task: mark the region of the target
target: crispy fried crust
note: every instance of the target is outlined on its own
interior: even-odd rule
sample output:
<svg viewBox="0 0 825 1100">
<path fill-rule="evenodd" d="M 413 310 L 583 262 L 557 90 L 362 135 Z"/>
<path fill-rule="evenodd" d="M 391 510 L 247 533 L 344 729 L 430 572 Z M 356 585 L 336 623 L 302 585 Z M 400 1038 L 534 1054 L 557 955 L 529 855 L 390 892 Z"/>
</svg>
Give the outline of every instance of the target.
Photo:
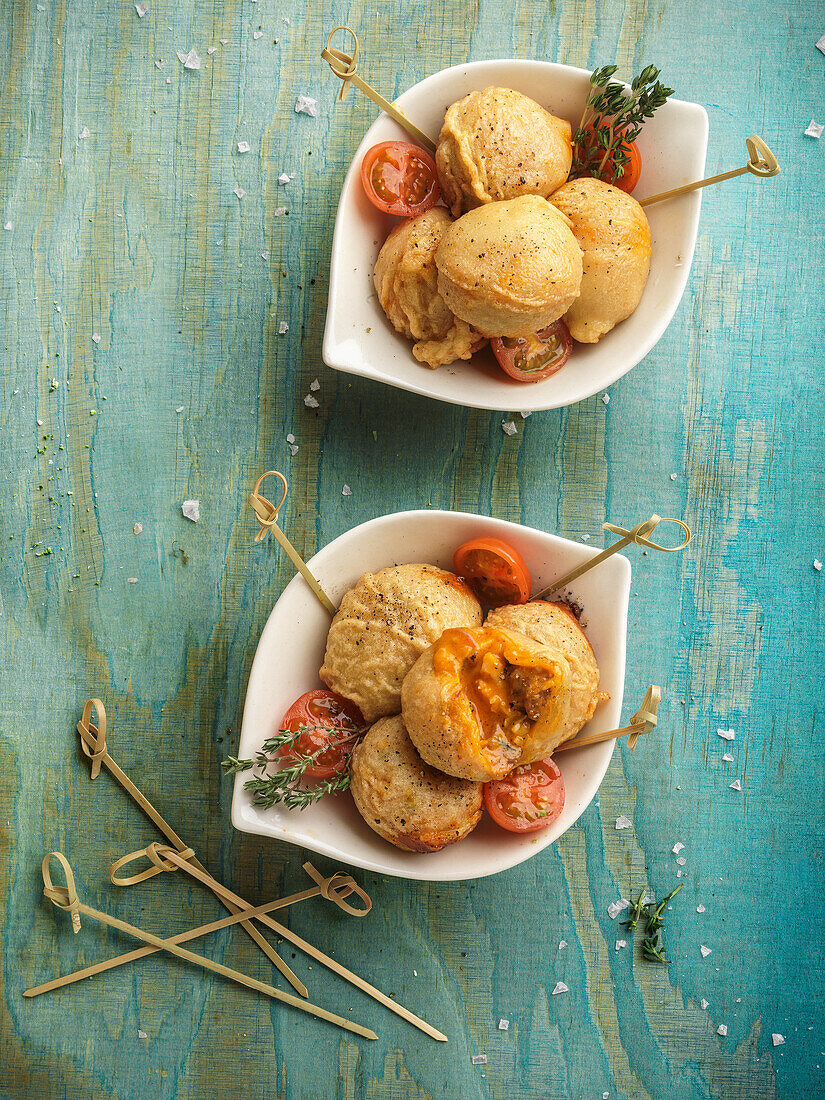
<svg viewBox="0 0 825 1100">
<path fill-rule="evenodd" d="M 354 751 L 351 762 L 351 790 L 356 807 L 370 828 L 397 847 L 414 852 L 434 852 L 467 836 L 481 818 L 482 794 L 481 785 L 447 776 L 429 766 L 420 758 L 408 736 L 401 716 L 382 718 L 372 726 Z"/>
<path fill-rule="evenodd" d="M 453 574 L 427 564 L 409 564 L 384 569 L 374 574 L 366 573 L 345 595 L 330 627 L 320 678 L 333 690 L 354 701 L 368 722 L 400 712 L 401 682 L 421 653 L 449 627 L 481 625 L 482 616 L 481 606 L 466 584 Z"/>
</svg>

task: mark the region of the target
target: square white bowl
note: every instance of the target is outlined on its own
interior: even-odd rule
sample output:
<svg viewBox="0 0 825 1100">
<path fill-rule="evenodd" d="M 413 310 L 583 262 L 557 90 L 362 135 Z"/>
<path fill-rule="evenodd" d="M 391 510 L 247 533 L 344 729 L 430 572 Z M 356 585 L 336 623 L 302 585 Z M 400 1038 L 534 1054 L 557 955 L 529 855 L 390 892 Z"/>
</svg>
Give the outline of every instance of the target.
<svg viewBox="0 0 825 1100">
<path fill-rule="evenodd" d="M 435 881 L 471 879 L 493 874 L 520 863 L 543 850 L 572 826 L 593 798 L 610 761 L 614 740 L 560 754 L 558 761 L 565 782 L 566 798 L 562 815 L 544 831 L 523 836 L 502 831 L 486 817 L 467 839 L 432 854 L 408 853 L 394 847 L 373 832 L 361 818 L 348 794 L 326 798 L 307 810 L 260 809 L 243 786 L 250 772 L 236 775 L 232 803 L 232 823 L 237 829 L 306 847 L 347 864 L 398 877 Z M 564 573 L 594 556 L 598 551 L 535 529 L 479 515 L 425 509 L 382 516 L 351 529 L 316 554 L 308 564 L 335 604 L 363 573 L 402 563 L 431 563 L 451 570 L 454 549 L 473 536 L 498 536 L 515 546 L 524 555 L 536 592 Z M 286 587 L 267 620 L 256 651 L 247 690 L 238 756 L 249 759 L 274 732 L 292 701 L 317 685 L 330 619 L 299 574 Z M 610 693 L 610 700 L 599 706 L 583 732 L 592 733 L 619 727 L 623 694 L 627 619 L 631 572 L 629 560 L 619 554 L 573 583 L 572 595 L 584 610 L 582 622 L 600 667 L 602 689 Z"/>
<path fill-rule="evenodd" d="M 323 357 L 329 367 L 457 405 L 493 410 L 537 411 L 571 405 L 606 388 L 637 364 L 657 344 L 679 305 L 690 270 L 699 222 L 701 190 L 657 205 L 647 211 L 653 242 L 650 276 L 636 312 L 594 345 L 575 344 L 573 354 L 563 370 L 539 383 L 516 383 L 503 374 L 488 349 L 466 361 L 432 370 L 413 359 L 410 341 L 393 330 L 374 292 L 372 277 L 377 254 L 396 219 L 382 214 L 366 198 L 360 180 L 360 163 L 367 149 L 381 141 L 408 137 L 392 119 L 382 113 L 365 134 L 344 180 L 335 222 Z M 576 126 L 581 116 L 589 87 L 589 71 L 559 64 L 524 60 L 494 60 L 469 63 L 442 70 L 413 86 L 396 100 L 398 107 L 424 131 L 436 138 L 448 106 L 469 92 L 496 84 L 523 92 Z M 702 178 L 707 148 L 708 118 L 703 106 L 671 98 L 645 125 L 638 141 L 643 163 L 642 175 L 633 197 L 641 198 Z"/>
</svg>

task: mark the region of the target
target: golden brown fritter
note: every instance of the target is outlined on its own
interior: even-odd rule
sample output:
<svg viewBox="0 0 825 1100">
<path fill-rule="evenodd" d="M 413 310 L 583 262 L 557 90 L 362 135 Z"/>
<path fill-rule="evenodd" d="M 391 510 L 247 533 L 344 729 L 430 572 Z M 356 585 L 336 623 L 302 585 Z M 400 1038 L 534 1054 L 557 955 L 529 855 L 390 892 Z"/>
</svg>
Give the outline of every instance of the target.
<svg viewBox="0 0 825 1100">
<path fill-rule="evenodd" d="M 559 650 L 569 663 L 572 679 L 571 704 L 565 740 L 575 735 L 592 716 L 598 703 L 604 696 L 599 693 L 599 669 L 590 643 L 573 615 L 563 604 L 539 601 L 518 605 L 509 605 L 494 609 L 488 613 L 485 625 L 518 631 L 541 645 Z"/>
<path fill-rule="evenodd" d="M 378 834 L 399 848 L 415 852 L 434 852 L 467 836 L 477 824 L 481 816 L 482 796 L 481 784 L 449 777 L 429 766 L 420 758 L 407 734 L 401 716 L 382 718 L 372 726 L 354 751 L 351 762 L 351 790 L 355 804 L 367 824 Z"/>
<path fill-rule="evenodd" d="M 412 348 L 414 357 L 433 369 L 460 359 L 468 359 L 487 342 L 465 322 L 454 316 L 439 293 L 437 285 L 438 274 L 434 257 L 443 234 L 452 221 L 446 210 L 436 207 L 413 218 L 403 220 L 393 228 L 382 247 L 375 266 L 374 285 L 381 305 L 395 330 L 416 341 Z"/>
<path fill-rule="evenodd" d="M 480 625 L 483 616 L 480 604 L 465 583 L 453 574 L 427 564 L 407 564 L 384 569 L 374 574 L 366 573 L 345 595 L 330 627 L 320 678 L 333 690 L 354 701 L 368 722 L 400 712 L 401 681 L 423 651 L 441 636 L 447 627 Z"/>
<path fill-rule="evenodd" d="M 564 319 L 573 338 L 580 342 L 595 343 L 620 322 L 632 314 L 638 305 L 648 278 L 652 245 L 650 227 L 643 209 L 635 199 L 621 190 L 597 179 L 583 178 L 568 182 L 553 194 L 551 203 L 570 219 L 575 236 L 583 251 L 583 272 L 580 295 L 572 304 Z"/>
<path fill-rule="evenodd" d="M 451 311 L 486 336 L 524 336 L 538 331 L 564 315 L 579 294 L 582 272 L 582 251 L 570 228 L 569 220 L 544 198 L 530 195 L 477 207 L 446 228 L 435 255 L 439 292 Z"/>
<path fill-rule="evenodd" d="M 572 166 L 571 123 L 554 116 L 529 97 L 508 88 L 490 87 L 481 91 L 471 92 L 448 109 L 438 140 L 436 158 L 439 180 L 445 200 L 456 217 L 476 206 L 529 194 L 547 197 L 566 181 Z"/>
<path fill-rule="evenodd" d="M 484 782 L 505 777 L 513 768 L 551 755 L 557 745 L 570 736 L 572 677 L 568 662 L 559 649 L 541 645 L 517 631 L 487 627 L 449 630 L 417 660 L 402 685 L 402 716 L 414 746 L 425 761 L 448 774 Z"/>
</svg>

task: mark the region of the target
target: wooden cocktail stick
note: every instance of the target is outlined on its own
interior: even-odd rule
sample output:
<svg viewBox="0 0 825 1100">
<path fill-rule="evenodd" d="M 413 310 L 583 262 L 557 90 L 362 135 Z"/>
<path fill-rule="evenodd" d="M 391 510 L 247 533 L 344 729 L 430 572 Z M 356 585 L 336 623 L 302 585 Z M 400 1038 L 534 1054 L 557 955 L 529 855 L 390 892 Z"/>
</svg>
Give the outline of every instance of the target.
<svg viewBox="0 0 825 1100">
<path fill-rule="evenodd" d="M 287 495 L 288 484 L 282 472 L 272 470 L 264 473 L 258 480 L 249 498 L 249 502 L 260 525 L 260 529 L 255 538 L 256 543 L 266 537 L 267 532 L 271 532 L 309 585 L 313 593 L 325 609 L 333 616 L 338 611 L 278 524 L 278 514 Z M 258 492 L 261 483 L 267 476 L 275 476 L 281 480 L 283 487 L 282 495 L 276 506 Z"/>
<path fill-rule="evenodd" d="M 530 601 L 543 599 L 548 595 L 567 586 L 574 580 L 595 567 L 632 542 L 649 548 L 666 552 L 674 552 L 684 549 L 691 541 L 692 533 L 688 525 L 681 520 L 670 517 L 662 518 L 655 514 L 649 519 L 628 530 L 606 522 L 602 525 L 604 529 L 623 536 L 619 541 L 591 558 L 580 566 L 572 570 L 532 597 Z M 659 524 L 673 522 L 681 527 L 686 536 L 679 545 L 670 547 L 653 542 L 648 537 Z"/>
<path fill-rule="evenodd" d="M 749 156 L 748 163 L 743 167 L 697 181 L 639 200 L 640 206 L 645 207 L 675 197 L 748 173 L 764 178 L 769 178 L 779 174 L 781 170 L 776 157 L 762 139 L 755 134 L 746 139 Z"/>
<path fill-rule="evenodd" d="M 260 922 L 328 968 L 431 1037 L 440 1041 L 448 1041 L 446 1036 L 333 959 L 321 952 L 310 943 L 294 933 L 287 927 L 263 914 L 257 918 Z M 166 849 L 162 855 L 184 872 L 202 881 L 202 872 L 174 851 Z M 224 901 L 236 904 L 244 904 L 241 899 L 219 883 L 214 883 L 211 887 Z"/>
<path fill-rule="evenodd" d="M 169 943 L 178 945 L 252 918 L 289 906 L 324 893 L 320 884 L 305 890 L 251 909 L 244 909 L 235 914 L 167 938 Z M 68 985 L 118 967 L 160 951 L 160 947 L 146 946 L 97 963 L 59 977 L 25 992 L 24 996 L 33 997 Z M 329 892 L 339 891 L 344 898 L 350 892 L 349 883 L 355 883 L 350 877 L 339 872 L 324 881 Z M 340 884 L 334 884 L 336 879 L 341 879 Z"/>
<path fill-rule="evenodd" d="M 624 736 L 629 736 L 628 747 L 634 752 L 639 736 L 651 731 L 657 724 L 657 711 L 661 696 L 661 689 L 654 685 L 648 689 L 641 708 L 631 719 L 631 723 L 627 726 L 612 730 L 573 739 L 563 743 L 554 750 L 554 754 L 570 749 L 574 749 L 610 740 Z"/>
<path fill-rule="evenodd" d="M 190 850 L 174 830 L 116 763 L 109 753 L 106 744 L 106 717 L 104 705 L 100 699 L 88 699 L 85 703 L 81 719 L 77 726 L 83 753 L 92 759 L 92 779 L 97 776 L 101 762 L 172 845 L 180 852 Z M 308 996 L 308 990 L 255 926 L 250 922 L 244 922 L 241 926 L 295 989 L 303 996 Z M 91 715 L 93 708 L 98 712 L 98 727 L 91 724 Z M 207 870 L 193 855 L 192 862 L 208 876 Z M 236 907 L 231 912 L 238 912 Z M 212 882 L 217 882 L 209 876 Z"/>
<path fill-rule="evenodd" d="M 357 72 L 359 45 L 355 32 L 347 26 L 337 26 L 330 33 L 325 47 L 321 52 L 321 58 L 327 62 L 335 75 L 343 82 L 339 94 L 339 100 L 343 100 L 348 92 L 350 84 L 354 84 L 416 140 L 433 154 L 436 149 L 436 143 L 413 123 L 396 107 L 359 76 Z M 332 38 L 340 30 L 351 36 L 353 41 L 353 51 L 351 55 L 331 47 Z"/>
<path fill-rule="evenodd" d="M 267 996 L 369 1039 L 377 1039 L 376 1033 L 315 1005 L 286 993 L 237 971 L 181 947 L 171 941 L 153 935 L 141 929 L 88 906 L 78 900 L 71 866 L 61 852 L 53 852 L 45 855 L 43 863 L 44 895 L 59 908 L 66 909 L 71 913 L 74 930 L 79 931 L 79 913 L 125 933 L 139 940 L 220 975 Z M 66 874 L 67 887 L 55 887 L 51 879 L 49 862 L 52 857 L 57 858 Z M 32 995 L 31 990 L 23 995 Z"/>
</svg>

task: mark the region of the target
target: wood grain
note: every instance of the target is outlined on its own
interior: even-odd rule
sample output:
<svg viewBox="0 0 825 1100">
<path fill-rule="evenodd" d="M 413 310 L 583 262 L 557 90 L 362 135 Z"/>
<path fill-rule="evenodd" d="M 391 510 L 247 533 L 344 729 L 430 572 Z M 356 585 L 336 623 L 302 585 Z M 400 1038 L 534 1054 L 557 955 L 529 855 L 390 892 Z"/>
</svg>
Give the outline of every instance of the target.
<svg viewBox="0 0 825 1100">
<path fill-rule="evenodd" d="M 459 0 L 278 6 L 270 0 L 150 0 L 142 20 L 131 3 L 0 3 L 0 220 L 0 262 L 0 622 L 4 658 L 0 689 L 0 887 L 5 955 L 0 1003 L 0 1093 L 3 1097 L 417 1100 L 625 1097 L 753 1100 L 825 1096 L 823 925 L 822 583 L 811 562 L 824 557 L 823 482 L 822 144 L 802 135 L 811 116 L 822 118 L 821 9 L 814 3 L 613 0 L 500 5 Z M 39 860 L 52 847 L 67 853 L 87 903 L 164 936 L 220 916 L 216 902 L 171 875 L 113 894 L 104 869 L 123 852 L 157 837 L 106 774 L 91 784 L 72 735 L 85 697 L 105 699 L 116 758 L 216 875 L 252 902 L 304 887 L 301 851 L 234 833 L 217 761 L 236 748 L 244 691 L 258 634 L 291 569 L 271 539 L 259 545 L 245 501 L 259 473 L 275 466 L 291 475 L 283 523 L 297 549 L 308 555 L 352 525 L 387 511 L 430 505 L 489 513 L 601 545 L 600 522 L 631 523 L 652 511 L 689 517 L 698 536 L 682 556 L 635 556 L 626 690 L 663 684 L 658 730 L 632 756 L 619 746 L 597 801 L 554 849 L 503 876 L 465 885 L 427 885 L 360 876 L 376 905 L 362 925 L 313 902 L 290 915 L 290 928 L 446 1030 L 451 1041 L 433 1053 L 433 1043 L 300 956 L 285 955 L 317 1001 L 378 1031 L 378 1043 L 358 1043 L 169 960 L 151 959 L 27 1004 L 22 989 L 122 949 L 120 937 L 88 926 L 73 938 L 39 898 Z M 655 350 L 609 393 L 565 410 L 533 415 L 508 439 L 497 415 L 445 406 L 326 370 L 320 355 L 332 221 L 341 179 L 374 107 L 356 94 L 336 104 L 337 83 L 317 59 L 329 28 L 344 21 L 358 28 L 367 76 L 390 97 L 437 68 L 467 60 L 518 54 L 590 67 L 616 60 L 624 75 L 654 61 L 680 97 L 704 103 L 710 116 L 709 174 L 727 169 L 750 132 L 762 134 L 784 167 L 776 181 L 735 180 L 705 193 L 696 259 L 682 307 Z M 606 905 L 647 886 L 662 895 L 676 885 L 675 841 L 685 843 L 684 887 L 667 919 L 670 968 L 653 968 L 626 947 Z M 214 958 L 268 982 L 273 976 L 252 944 L 228 928 L 204 948 Z M 181 905 L 174 928 L 155 922 L 160 896 Z M 319 99 L 317 120 L 293 113 L 299 92 Z M 196 47 L 201 71 L 184 71 L 175 53 Z M 197 526 L 180 515 L 185 498 L 201 499 Z M 321 380 L 318 411 L 302 404 L 312 378 Z M 716 736 L 718 726 L 737 730 L 731 746 Z"/>
</svg>

